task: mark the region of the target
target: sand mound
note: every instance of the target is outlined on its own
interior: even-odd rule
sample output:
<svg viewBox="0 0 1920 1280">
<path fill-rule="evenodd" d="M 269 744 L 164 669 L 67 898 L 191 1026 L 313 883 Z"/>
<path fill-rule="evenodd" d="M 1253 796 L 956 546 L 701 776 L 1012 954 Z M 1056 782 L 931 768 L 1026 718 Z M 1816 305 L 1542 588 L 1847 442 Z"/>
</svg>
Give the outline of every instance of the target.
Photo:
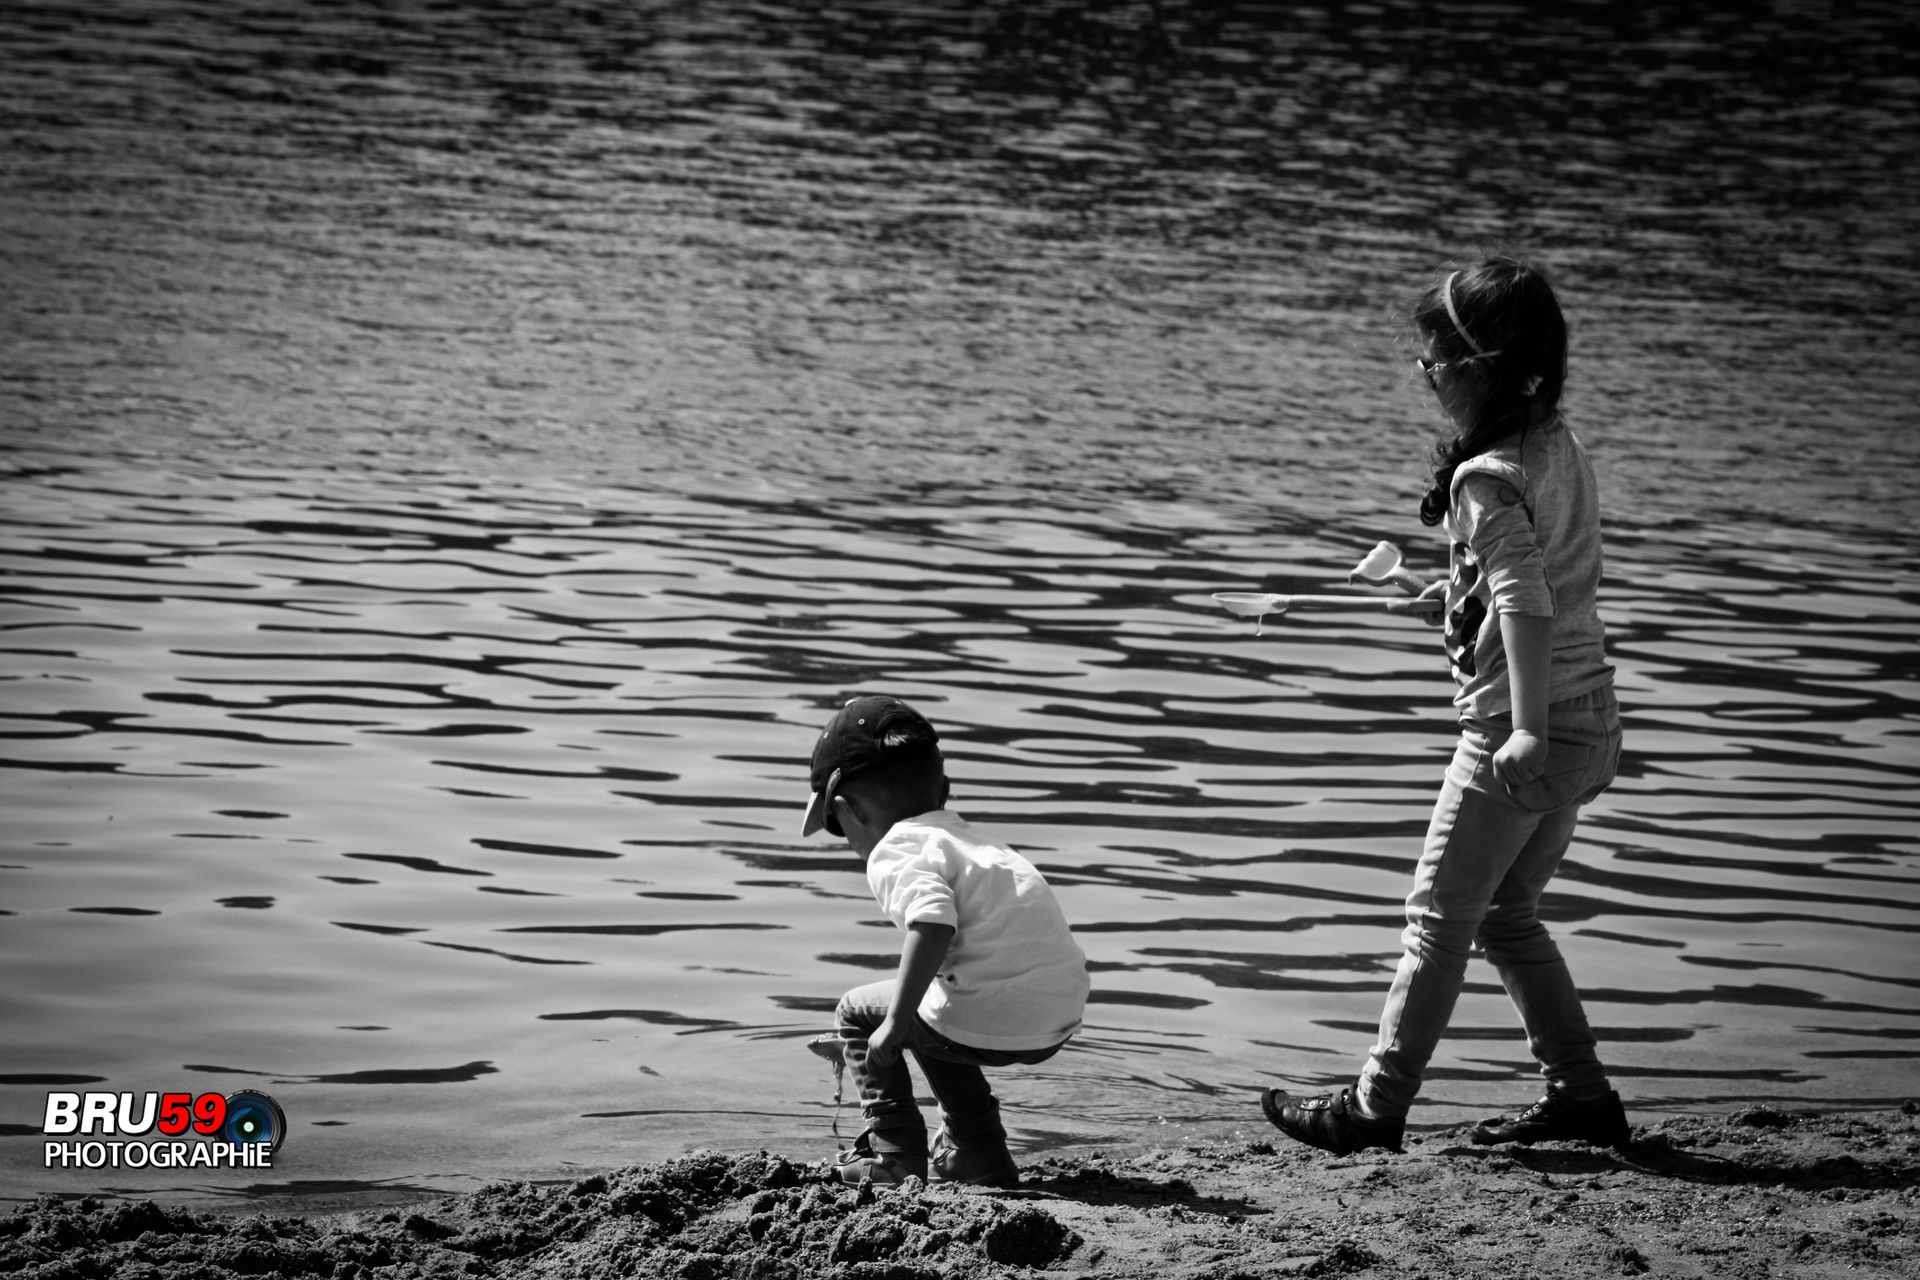
<svg viewBox="0 0 1920 1280">
<path fill-rule="evenodd" d="M 995 1192 L 910 1182 L 900 1188 L 840 1187 L 824 1171 L 770 1155 L 707 1155 L 598 1175 L 566 1185 L 504 1184 L 410 1208 L 317 1217 L 220 1215 L 139 1202 L 43 1197 L 0 1218 L 0 1277 L 141 1280 L 325 1277 L 335 1280 L 419 1280 L 426 1277 L 656 1277 L 683 1280 L 997 1280 L 1036 1273 L 1149 1280 L 1247 1280 L 1272 1276 L 1629 1277 L 1643 1275 L 1916 1277 L 1920 1268 L 1920 1106 L 1844 1116 L 1752 1108 L 1719 1118 L 1680 1117 L 1641 1127 L 1621 1152 L 1554 1143 L 1529 1148 L 1473 1146 L 1464 1128 L 1421 1133 L 1402 1154 L 1372 1152 L 1339 1160 L 1277 1138 L 1131 1154 L 1047 1159 L 1030 1164 L 1019 1192 Z"/>
<path fill-rule="evenodd" d="M 324 1277 L 334 1280 L 472 1276 L 565 1277 L 628 1275 L 696 1280 L 741 1276 L 778 1280 L 833 1276 L 853 1280 L 933 1280 L 1051 1265 L 1072 1251 L 1079 1239 L 1044 1209 L 1029 1203 L 912 1181 L 900 1188 L 841 1187 L 823 1173 L 764 1153 L 746 1157 L 706 1156 L 594 1176 L 561 1188 L 504 1182 L 415 1211 L 376 1212 L 321 1219 L 261 1216 L 238 1219 L 157 1206 L 150 1201 L 106 1206 L 91 1198 L 67 1202 L 46 1196 L 0 1220 L 0 1274 L 44 1280 L 113 1276 L 120 1280 L 185 1280 L 189 1277 Z"/>
</svg>

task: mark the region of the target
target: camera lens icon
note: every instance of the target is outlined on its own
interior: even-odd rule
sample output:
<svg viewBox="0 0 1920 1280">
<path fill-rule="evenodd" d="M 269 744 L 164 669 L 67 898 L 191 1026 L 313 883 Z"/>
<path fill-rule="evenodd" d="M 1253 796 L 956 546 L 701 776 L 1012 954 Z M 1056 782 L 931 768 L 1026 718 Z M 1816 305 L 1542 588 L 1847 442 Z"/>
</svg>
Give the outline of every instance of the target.
<svg viewBox="0 0 1920 1280">
<path fill-rule="evenodd" d="M 284 1113 L 277 1102 L 268 1095 L 254 1090 L 242 1090 L 226 1095 L 227 1110 L 222 1132 L 223 1140 L 233 1144 L 268 1143 L 271 1151 L 277 1151 L 285 1138 L 286 1124 Z"/>
</svg>

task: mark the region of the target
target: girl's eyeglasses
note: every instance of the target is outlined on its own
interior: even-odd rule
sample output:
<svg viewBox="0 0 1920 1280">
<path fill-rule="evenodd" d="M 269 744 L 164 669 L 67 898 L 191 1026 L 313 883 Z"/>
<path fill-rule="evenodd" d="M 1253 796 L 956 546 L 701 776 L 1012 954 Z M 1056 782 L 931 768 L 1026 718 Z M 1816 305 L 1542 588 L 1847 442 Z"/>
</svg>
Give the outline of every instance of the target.
<svg viewBox="0 0 1920 1280">
<path fill-rule="evenodd" d="M 1437 375 L 1440 371 L 1500 355 L 1502 350 L 1497 349 L 1450 361 L 1437 361 L 1422 357 L 1417 357 L 1416 362 L 1432 388 L 1437 391 Z"/>
</svg>

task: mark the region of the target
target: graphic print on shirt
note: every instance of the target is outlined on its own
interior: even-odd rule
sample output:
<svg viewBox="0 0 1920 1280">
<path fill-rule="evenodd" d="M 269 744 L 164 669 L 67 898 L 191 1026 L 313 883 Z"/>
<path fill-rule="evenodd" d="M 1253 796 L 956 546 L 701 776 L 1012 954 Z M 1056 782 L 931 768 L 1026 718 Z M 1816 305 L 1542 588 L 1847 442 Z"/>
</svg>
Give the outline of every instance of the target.
<svg viewBox="0 0 1920 1280">
<path fill-rule="evenodd" d="M 1460 602 L 1449 610 L 1445 624 L 1445 647 L 1451 669 L 1457 682 L 1464 684 L 1477 673 L 1476 647 L 1481 629 L 1487 616 L 1486 604 L 1473 593 L 1480 581 L 1481 572 L 1466 543 L 1456 543 L 1453 549 L 1451 575 L 1448 598 Z"/>
</svg>

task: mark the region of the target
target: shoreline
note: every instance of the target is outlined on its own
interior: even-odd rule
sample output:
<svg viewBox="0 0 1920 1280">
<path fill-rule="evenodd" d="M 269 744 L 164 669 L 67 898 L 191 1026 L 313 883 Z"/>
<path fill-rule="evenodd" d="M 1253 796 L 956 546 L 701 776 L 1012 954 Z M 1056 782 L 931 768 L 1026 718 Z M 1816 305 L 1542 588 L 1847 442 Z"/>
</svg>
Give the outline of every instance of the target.
<svg viewBox="0 0 1920 1280">
<path fill-rule="evenodd" d="M 1281 1138 L 1191 1143 L 1040 1157 L 1025 1165 L 1020 1189 L 1004 1192 L 911 1181 L 901 1188 L 841 1187 L 826 1180 L 824 1162 L 799 1163 L 774 1154 L 700 1154 L 553 1183 L 497 1182 L 472 1192 L 351 1211 L 287 1212 L 285 1206 L 166 1207 L 151 1201 L 44 1195 L 0 1217 L 0 1275 L 48 1279 L 97 1275 L 183 1280 L 188 1276 L 413 1280 L 442 1276 L 840 1277 L 849 1280 L 995 1279 L 1020 1275 L 1229 1278 L 1292 1275 L 1466 1276 L 1803 1275 L 1920 1275 L 1920 1102 L 1887 1110 L 1823 1113 L 1755 1106 L 1724 1116 L 1681 1115 L 1638 1126 L 1620 1151 L 1569 1144 L 1474 1147 L 1466 1124 L 1409 1134 L 1406 1152 L 1334 1157 Z"/>
</svg>

